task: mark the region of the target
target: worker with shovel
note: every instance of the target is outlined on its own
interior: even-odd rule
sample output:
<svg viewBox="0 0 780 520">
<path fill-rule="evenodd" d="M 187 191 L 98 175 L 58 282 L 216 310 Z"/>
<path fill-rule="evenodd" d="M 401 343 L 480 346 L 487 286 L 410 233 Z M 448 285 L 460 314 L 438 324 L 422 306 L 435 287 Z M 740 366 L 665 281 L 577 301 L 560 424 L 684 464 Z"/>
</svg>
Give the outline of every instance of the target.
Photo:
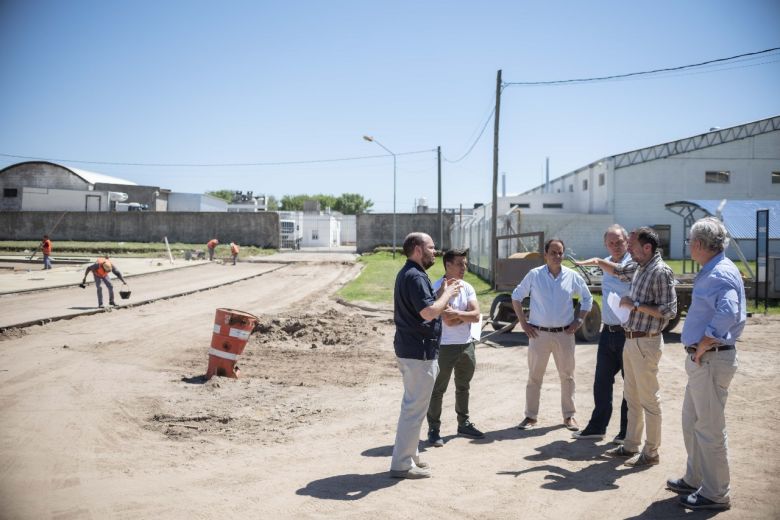
<svg viewBox="0 0 780 520">
<path fill-rule="evenodd" d="M 48 270 L 52 268 L 51 261 L 52 244 L 50 239 L 48 235 L 44 235 L 40 246 L 43 256 L 43 260 L 44 270 Z"/>
<path fill-rule="evenodd" d="M 113 286 L 109 278 L 109 274 L 113 272 L 116 277 L 120 279 L 125 287 L 127 284 L 120 271 L 111 262 L 107 255 L 105 258 L 98 258 L 96 262 L 86 268 L 82 282 L 80 285 L 82 288 L 86 288 L 86 277 L 91 271 L 94 278 L 97 291 L 98 307 L 103 307 L 103 293 L 101 284 L 105 284 L 108 289 L 109 297 L 109 305 L 116 306 L 114 295 Z"/>
</svg>

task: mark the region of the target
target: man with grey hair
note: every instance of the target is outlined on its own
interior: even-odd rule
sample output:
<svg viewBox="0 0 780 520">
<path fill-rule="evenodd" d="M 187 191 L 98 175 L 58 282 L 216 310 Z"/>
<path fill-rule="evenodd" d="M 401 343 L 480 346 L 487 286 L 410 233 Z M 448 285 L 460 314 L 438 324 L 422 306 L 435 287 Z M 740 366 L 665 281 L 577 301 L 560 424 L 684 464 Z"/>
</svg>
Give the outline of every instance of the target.
<svg viewBox="0 0 780 520">
<path fill-rule="evenodd" d="M 725 422 L 725 408 L 729 386 L 738 366 L 735 344 L 744 329 L 746 318 L 746 297 L 741 273 L 731 260 L 726 257 L 724 251 L 728 244 L 726 229 L 717 218 L 708 217 L 699 220 L 690 228 L 689 241 L 692 259 L 702 266 L 694 281 L 691 302 L 684 324 L 681 338 L 686 350 L 685 369 L 688 376 L 682 412 L 682 427 L 687 456 L 686 472 L 682 478 L 667 480 L 668 489 L 681 494 L 680 504 L 688 509 L 730 509 L 730 478 L 728 462 L 728 446 Z"/>
<path fill-rule="evenodd" d="M 396 277 L 394 292 L 394 320 L 396 327 L 394 347 L 398 365 L 402 375 L 404 392 L 392 457 L 390 475 L 395 478 L 417 479 L 430 477 L 429 465 L 420 460 L 418 449 L 420 430 L 427 413 L 435 380 L 439 372 L 438 355 L 441 332 L 441 315 L 447 307 L 449 300 L 459 295 L 461 280 L 449 279 L 443 281 L 437 294 L 433 289 L 426 271 L 435 263 L 435 246 L 430 236 L 423 233 L 411 233 L 404 239 L 403 248 L 407 261 Z"/>
</svg>

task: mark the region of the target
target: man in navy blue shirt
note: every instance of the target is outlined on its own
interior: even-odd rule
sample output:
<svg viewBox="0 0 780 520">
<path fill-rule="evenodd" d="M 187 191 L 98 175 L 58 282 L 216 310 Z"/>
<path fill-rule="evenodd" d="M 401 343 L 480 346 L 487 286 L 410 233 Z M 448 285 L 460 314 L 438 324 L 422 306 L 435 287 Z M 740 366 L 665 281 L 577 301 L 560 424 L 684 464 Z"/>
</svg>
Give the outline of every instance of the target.
<svg viewBox="0 0 780 520">
<path fill-rule="evenodd" d="M 439 370 L 437 358 L 441 333 L 441 314 L 447 306 L 449 300 L 458 294 L 461 284 L 457 279 L 445 280 L 438 293 L 434 293 L 430 280 L 425 271 L 435 263 L 435 246 L 430 236 L 423 233 L 411 233 L 404 240 L 403 251 L 408 260 L 396 277 L 394 295 L 394 319 L 396 327 L 394 346 L 399 368 L 403 377 L 404 391 L 393 452 L 390 472 L 392 477 L 416 479 L 430 477 L 429 465 L 419 459 L 418 446 L 421 427 L 429 406 L 433 386 Z"/>
</svg>

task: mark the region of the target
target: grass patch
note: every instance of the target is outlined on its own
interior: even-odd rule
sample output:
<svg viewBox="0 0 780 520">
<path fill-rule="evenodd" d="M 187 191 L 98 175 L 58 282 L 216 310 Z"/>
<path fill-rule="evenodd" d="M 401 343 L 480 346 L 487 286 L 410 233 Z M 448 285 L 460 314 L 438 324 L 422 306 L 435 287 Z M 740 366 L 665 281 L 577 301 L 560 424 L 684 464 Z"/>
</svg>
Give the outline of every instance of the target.
<svg viewBox="0 0 780 520">
<path fill-rule="evenodd" d="M 143 243 L 133 242 L 112 242 L 108 241 L 96 242 L 74 241 L 54 241 L 53 246 L 53 256 L 76 255 L 85 255 L 92 256 L 106 254 L 113 256 L 130 256 L 153 257 L 167 256 L 167 250 L 164 242 Z M 0 241 L 0 253 L 29 255 L 38 248 L 40 241 Z M 185 251 L 200 250 L 206 252 L 206 244 L 192 244 L 175 242 L 170 244 L 171 251 L 174 257 L 183 259 Z M 253 256 L 273 254 L 275 250 L 261 248 L 253 246 L 241 246 L 240 256 Z M 216 246 L 215 254 L 219 257 L 226 257 L 230 256 L 229 244 Z"/>
<path fill-rule="evenodd" d="M 392 304 L 395 279 L 398 272 L 406 262 L 406 256 L 397 254 L 394 260 L 391 252 L 380 251 L 374 253 L 362 255 L 358 261 L 365 265 L 360 275 L 354 280 L 338 291 L 338 295 L 348 301 L 360 301 L 387 304 Z M 472 273 L 467 272 L 464 279 L 474 287 L 483 314 L 489 312 L 491 303 L 498 293 L 492 290 L 489 284 Z M 432 282 L 444 275 L 444 271 L 442 257 L 437 257 L 436 262 L 427 272 Z"/>
<path fill-rule="evenodd" d="M 364 268 L 358 277 L 338 291 L 338 295 L 348 301 L 359 301 L 392 305 L 395 279 L 398 272 L 406 262 L 406 258 L 401 254 L 396 254 L 396 258 L 392 259 L 392 252 L 380 251 L 362 255 L 358 261 L 364 263 Z M 499 293 L 492 290 L 490 284 L 468 271 L 464 277 L 475 289 L 482 313 L 487 314 L 494 299 Z M 442 257 L 437 257 L 436 262 L 427 272 L 433 282 L 444 274 Z M 758 314 L 764 314 L 763 302 L 756 308 L 754 299 L 748 299 L 748 311 Z M 678 274 L 682 274 L 682 260 L 673 260 L 668 262 L 671 268 Z M 770 301 L 768 308 L 768 314 L 780 314 L 780 303 Z M 601 294 L 593 294 L 594 300 L 603 308 Z"/>
</svg>

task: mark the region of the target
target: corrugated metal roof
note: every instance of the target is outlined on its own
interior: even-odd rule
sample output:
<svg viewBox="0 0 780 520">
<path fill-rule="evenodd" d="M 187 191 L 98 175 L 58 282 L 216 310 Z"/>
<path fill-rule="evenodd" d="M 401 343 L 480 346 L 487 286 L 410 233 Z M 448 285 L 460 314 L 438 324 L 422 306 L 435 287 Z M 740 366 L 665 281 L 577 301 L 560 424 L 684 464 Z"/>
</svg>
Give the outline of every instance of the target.
<svg viewBox="0 0 780 520">
<path fill-rule="evenodd" d="M 732 237 L 736 239 L 756 239 L 756 211 L 760 209 L 769 209 L 769 239 L 780 239 L 780 200 L 727 200 L 721 211 L 722 220 Z M 688 204 L 700 210 L 710 216 L 717 216 L 718 208 L 723 200 L 686 200 L 673 203 L 677 205 Z"/>
<path fill-rule="evenodd" d="M 94 185 L 96 183 L 118 184 L 125 185 L 137 185 L 137 183 L 123 179 L 102 174 L 68 166 L 60 165 L 74 173 L 89 183 Z"/>
</svg>

